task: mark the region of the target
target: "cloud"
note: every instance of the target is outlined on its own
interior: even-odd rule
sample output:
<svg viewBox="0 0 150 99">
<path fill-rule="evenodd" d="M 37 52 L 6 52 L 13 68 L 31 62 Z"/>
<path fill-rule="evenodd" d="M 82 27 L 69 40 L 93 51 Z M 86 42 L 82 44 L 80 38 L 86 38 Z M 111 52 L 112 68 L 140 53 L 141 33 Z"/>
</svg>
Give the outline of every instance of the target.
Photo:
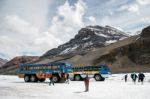
<svg viewBox="0 0 150 99">
<path fill-rule="evenodd" d="M 94 16 L 90 16 L 89 18 L 88 16 L 89 21 L 94 22 L 96 22 L 96 20 Z"/>
<path fill-rule="evenodd" d="M 7 16 L 6 16 L 5 20 L 7 27 L 9 30 L 9 31 L 20 34 L 25 34 L 23 35 L 29 34 L 33 34 L 30 36 L 35 35 L 36 35 L 36 34 L 38 31 L 39 30 L 31 25 L 31 24 L 24 20 L 19 17 L 20 16 L 14 15 L 9 15 Z"/>
<path fill-rule="evenodd" d="M 26 21 L 20 18 L 19 16 L 15 15 L 10 15 L 6 16 L 5 20 L 7 28 L 7 31 L 11 32 L 12 34 L 0 36 L 0 44 L 1 42 L 0 51 L 2 53 L 8 53 L 5 55 L 9 58 L 11 58 L 18 55 L 24 54 L 24 52 L 29 53 L 31 55 L 32 55 L 34 51 L 34 53 L 43 53 L 48 50 L 50 49 L 48 48 L 53 48 L 57 46 L 61 43 L 62 43 L 61 41 L 48 32 L 40 32 L 38 28 L 34 27 L 33 26 L 33 25 Z M 41 54 L 36 54 L 39 55 Z"/>
<path fill-rule="evenodd" d="M 150 3 L 150 1 L 148 0 L 137 0 L 137 2 L 141 5 L 149 5 Z"/>
<path fill-rule="evenodd" d="M 118 11 L 127 11 L 135 13 L 139 13 L 139 5 L 135 4 L 131 4 L 129 5 L 124 5 L 119 8 Z"/>
<path fill-rule="evenodd" d="M 42 27 L 46 26 L 45 19 L 46 19 L 46 15 L 44 12 L 42 17 L 38 16 L 38 9 L 34 8 L 31 10 L 37 11 L 36 13 L 35 11 L 35 16 L 31 14 L 31 20 L 28 15 L 29 14 L 20 14 L 16 13 L 12 14 L 9 13 L 4 16 L 3 17 L 4 21 L 2 19 L 4 28 L 4 33 L 1 32 L 0 37 L 0 45 L 1 43 L 0 49 L 0 53 L 5 53 L 5 56 L 10 59 L 16 56 L 21 55 L 40 55 L 44 53 L 48 50 L 57 46 L 65 42 L 66 42 L 76 34 L 79 29 L 80 28 L 84 25 L 83 18 L 85 12 L 86 6 L 86 4 L 81 0 L 80 0 L 73 5 L 70 5 L 68 1 L 67 0 L 64 4 L 57 7 L 57 12 L 55 16 L 53 16 L 51 23 L 44 31 Z M 26 10 L 30 12 L 28 8 L 23 12 L 26 12 Z M 28 4 L 29 3 L 25 2 L 24 8 L 26 4 Z M 38 18 L 33 18 L 37 15 Z M 22 2 L 18 3 L 22 5 Z M 37 5 L 40 3 L 39 1 Z M 36 20 L 37 22 L 34 21 Z M 35 25 L 38 24 L 40 25 Z M 39 21 L 38 20 L 39 17 Z"/>
<path fill-rule="evenodd" d="M 52 23 L 50 27 L 49 28 L 49 32 L 53 34 L 54 36 L 58 38 L 64 42 L 68 41 L 68 40 L 74 36 L 81 27 L 83 27 L 84 24 L 83 19 L 85 12 L 87 6 L 86 5 L 82 0 L 78 0 L 78 2 L 73 5 L 70 5 L 68 1 L 67 1 L 62 5 L 57 8 L 57 15 L 52 18 Z"/>
<path fill-rule="evenodd" d="M 139 13 L 139 6 L 136 4 L 132 4 L 134 5 L 130 5 L 127 10 L 131 12 L 134 12 Z"/>
</svg>

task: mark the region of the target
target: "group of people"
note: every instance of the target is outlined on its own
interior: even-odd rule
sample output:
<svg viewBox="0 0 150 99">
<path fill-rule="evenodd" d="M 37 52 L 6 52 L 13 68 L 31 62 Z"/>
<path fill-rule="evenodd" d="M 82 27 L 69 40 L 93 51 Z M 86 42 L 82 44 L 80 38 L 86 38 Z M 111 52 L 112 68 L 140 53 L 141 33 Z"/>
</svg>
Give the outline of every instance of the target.
<svg viewBox="0 0 150 99">
<path fill-rule="evenodd" d="M 138 82 L 141 82 L 142 85 L 145 77 L 145 76 L 142 72 L 137 75 L 135 72 L 131 74 L 131 78 L 133 81 L 135 85 L 137 79 L 138 77 Z M 86 77 L 84 79 L 85 88 L 85 92 L 88 92 L 89 90 L 89 81 L 90 79 L 87 74 Z M 49 86 L 50 85 L 54 85 L 54 80 L 52 75 L 50 78 Z M 69 74 L 65 75 L 66 84 L 67 82 L 69 85 Z M 127 73 L 124 77 L 125 81 L 126 83 L 128 79 L 128 74 Z"/>
<path fill-rule="evenodd" d="M 138 82 L 141 82 L 142 85 L 145 77 L 145 76 L 142 72 L 137 75 L 136 74 L 135 72 L 131 74 L 131 78 L 133 81 L 135 85 L 136 83 L 136 81 L 138 77 Z M 125 78 L 125 82 L 127 82 L 128 76 L 128 74 L 126 74 L 124 78 Z"/>
</svg>

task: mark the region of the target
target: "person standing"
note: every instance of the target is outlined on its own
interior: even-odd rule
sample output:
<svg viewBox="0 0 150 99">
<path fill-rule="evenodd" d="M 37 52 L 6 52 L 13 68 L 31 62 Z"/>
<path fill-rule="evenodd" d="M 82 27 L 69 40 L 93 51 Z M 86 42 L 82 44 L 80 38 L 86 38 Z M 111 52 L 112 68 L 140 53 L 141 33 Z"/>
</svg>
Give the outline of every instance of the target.
<svg viewBox="0 0 150 99">
<path fill-rule="evenodd" d="M 88 92 L 89 90 L 89 78 L 87 74 L 86 77 L 84 79 L 85 88 L 85 92 Z"/>
<path fill-rule="evenodd" d="M 125 79 L 125 82 L 127 82 L 128 74 L 125 74 L 125 78 L 124 76 Z"/>
<path fill-rule="evenodd" d="M 69 74 L 66 74 L 66 83 L 70 84 L 69 83 Z"/>
<path fill-rule="evenodd" d="M 135 85 L 137 77 L 137 76 L 135 72 L 132 74 L 131 73 L 131 77 Z"/>
<path fill-rule="evenodd" d="M 50 80 L 49 85 L 52 85 L 50 84 L 54 85 L 53 76 L 52 76 L 48 79 Z"/>
<path fill-rule="evenodd" d="M 142 85 L 144 80 L 145 76 L 142 72 L 140 73 L 139 73 L 138 77 L 140 82 L 141 82 Z"/>
</svg>

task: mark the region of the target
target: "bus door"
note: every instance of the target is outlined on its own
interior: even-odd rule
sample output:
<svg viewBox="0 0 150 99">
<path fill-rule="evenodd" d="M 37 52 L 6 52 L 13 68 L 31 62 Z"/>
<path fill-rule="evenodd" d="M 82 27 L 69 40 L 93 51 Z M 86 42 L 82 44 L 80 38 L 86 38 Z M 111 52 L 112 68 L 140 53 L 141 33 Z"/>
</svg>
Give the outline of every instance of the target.
<svg viewBox="0 0 150 99">
<path fill-rule="evenodd" d="M 72 73 L 73 71 L 74 70 L 70 67 L 73 65 L 66 63 L 65 68 L 65 73 Z"/>
<path fill-rule="evenodd" d="M 103 65 L 99 66 L 101 67 L 100 72 L 103 78 L 104 77 L 105 78 L 109 76 L 110 72 L 107 66 Z"/>
</svg>

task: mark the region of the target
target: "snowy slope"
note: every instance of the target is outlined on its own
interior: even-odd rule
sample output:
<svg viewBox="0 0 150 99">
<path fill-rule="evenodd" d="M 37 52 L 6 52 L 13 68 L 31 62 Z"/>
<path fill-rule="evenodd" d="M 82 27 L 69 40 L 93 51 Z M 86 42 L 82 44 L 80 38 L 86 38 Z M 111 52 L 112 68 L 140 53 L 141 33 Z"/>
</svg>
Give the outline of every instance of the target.
<svg viewBox="0 0 150 99">
<path fill-rule="evenodd" d="M 55 86 L 49 86 L 48 84 L 48 80 L 44 83 L 24 83 L 23 79 L 19 79 L 18 77 L 14 76 L 6 76 L 0 75 L 0 99 L 149 99 L 150 89 L 150 82 L 148 82 L 150 78 L 150 74 L 148 72 L 146 75 L 146 79 L 144 85 L 142 85 L 139 83 L 138 82 L 135 86 L 133 83 L 130 78 L 126 84 L 122 79 L 122 76 L 123 78 L 124 74 L 115 74 L 108 78 L 106 81 L 102 82 L 96 82 L 95 80 L 91 79 L 90 82 L 90 91 L 88 92 L 84 92 L 84 84 L 82 81 L 76 82 L 78 81 L 71 81 L 70 84 L 60 83 L 55 84 Z"/>
</svg>

